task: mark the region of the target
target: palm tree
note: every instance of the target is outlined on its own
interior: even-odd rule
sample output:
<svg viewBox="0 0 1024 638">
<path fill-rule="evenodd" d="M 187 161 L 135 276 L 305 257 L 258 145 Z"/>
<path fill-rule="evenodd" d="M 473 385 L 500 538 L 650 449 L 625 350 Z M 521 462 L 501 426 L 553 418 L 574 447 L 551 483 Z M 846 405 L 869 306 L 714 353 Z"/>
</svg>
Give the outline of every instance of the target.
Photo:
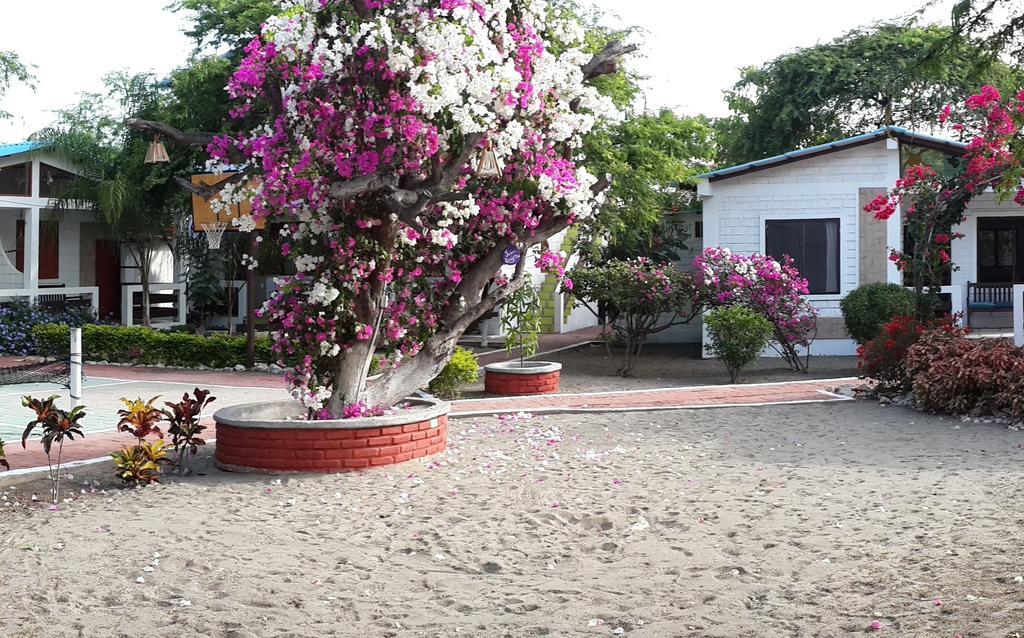
<svg viewBox="0 0 1024 638">
<path fill-rule="evenodd" d="M 57 154 L 76 169 L 76 177 L 63 186 L 52 205 L 58 212 L 87 209 L 99 212 L 109 227 L 112 237 L 133 260 L 142 286 L 142 325 L 151 326 L 149 285 L 154 256 L 160 247 L 173 248 L 174 230 L 187 209 L 187 200 L 174 182 L 171 168 L 163 166 L 146 166 L 144 162 L 147 140 L 124 126 L 122 115 L 131 116 L 150 115 L 160 107 L 160 92 L 149 75 L 114 75 L 105 79 L 112 94 L 117 98 L 121 113 L 115 114 L 107 97 L 87 94 L 74 108 L 59 112 L 56 123 L 33 136 L 41 144 L 40 151 Z"/>
</svg>

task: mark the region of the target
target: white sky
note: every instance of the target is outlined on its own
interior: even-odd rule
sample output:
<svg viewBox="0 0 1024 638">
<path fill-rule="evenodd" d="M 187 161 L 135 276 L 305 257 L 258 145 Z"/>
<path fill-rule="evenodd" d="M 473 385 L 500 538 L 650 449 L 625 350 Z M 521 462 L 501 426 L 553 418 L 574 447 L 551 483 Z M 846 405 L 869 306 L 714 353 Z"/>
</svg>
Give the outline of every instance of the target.
<svg viewBox="0 0 1024 638">
<path fill-rule="evenodd" d="M 790 50 L 828 40 L 858 26 L 903 15 L 919 8 L 926 0 L 857 0 L 853 2 L 822 0 L 594 0 L 602 9 L 619 16 L 618 24 L 637 25 L 647 32 L 638 38 L 644 57 L 634 64 L 649 77 L 648 108 L 671 107 L 684 114 L 726 115 L 727 111 L 721 93 L 738 79 L 738 67 L 758 64 Z M 51 121 L 53 110 L 75 103 L 78 92 L 100 90 L 102 76 L 116 70 L 167 72 L 184 62 L 192 43 L 181 33 L 185 17 L 163 10 L 170 0 L 51 0 L 47 2 L 5 2 L 3 14 L 6 26 L 0 49 L 16 51 L 25 62 L 35 65 L 36 90 L 16 86 L 0 99 L 0 106 L 15 116 L 9 121 L 0 121 L 0 143 L 19 142 Z M 932 13 L 938 21 L 946 17 L 940 10 Z"/>
</svg>

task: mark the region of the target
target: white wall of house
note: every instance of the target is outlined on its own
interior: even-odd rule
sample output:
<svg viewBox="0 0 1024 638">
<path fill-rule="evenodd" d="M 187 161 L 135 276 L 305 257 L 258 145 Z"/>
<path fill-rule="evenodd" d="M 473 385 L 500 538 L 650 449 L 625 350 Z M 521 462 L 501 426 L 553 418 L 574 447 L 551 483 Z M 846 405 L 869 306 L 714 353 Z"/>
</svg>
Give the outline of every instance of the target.
<svg viewBox="0 0 1024 638">
<path fill-rule="evenodd" d="M 837 219 L 839 223 L 840 260 L 839 293 L 810 295 L 809 299 L 817 309 L 822 320 L 829 320 L 833 328 L 836 319 L 841 319 L 839 301 L 859 284 L 859 237 L 861 224 L 878 223 L 860 209 L 859 197 L 861 188 L 889 188 L 899 176 L 899 146 L 896 140 L 882 140 L 784 164 L 729 178 L 701 184 L 698 191 L 703 200 L 704 246 L 724 246 L 742 254 L 765 253 L 765 226 L 767 221 L 777 219 Z M 834 355 L 855 355 L 855 346 L 851 340 L 843 338 L 818 338 L 812 347 L 813 354 Z M 890 246 L 900 246 L 901 233 L 898 219 L 895 215 L 887 224 L 886 236 Z M 661 335 L 660 340 L 676 340 L 700 331 L 691 327 L 689 334 L 678 331 Z M 886 268 L 888 281 L 899 281 L 899 272 L 892 266 Z"/>
</svg>

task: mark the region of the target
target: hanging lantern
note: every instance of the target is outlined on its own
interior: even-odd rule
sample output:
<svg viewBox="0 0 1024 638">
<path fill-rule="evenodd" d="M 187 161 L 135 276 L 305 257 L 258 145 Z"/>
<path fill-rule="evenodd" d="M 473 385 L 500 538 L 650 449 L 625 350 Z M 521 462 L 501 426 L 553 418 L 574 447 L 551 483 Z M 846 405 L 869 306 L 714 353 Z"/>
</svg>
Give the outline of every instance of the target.
<svg viewBox="0 0 1024 638">
<path fill-rule="evenodd" d="M 166 149 L 158 135 L 149 145 L 144 162 L 145 164 L 166 163 L 170 161 Z"/>
<path fill-rule="evenodd" d="M 495 151 L 489 146 L 480 153 L 475 170 L 475 175 L 481 179 L 496 179 L 502 177 L 503 168 L 499 159 Z"/>
</svg>

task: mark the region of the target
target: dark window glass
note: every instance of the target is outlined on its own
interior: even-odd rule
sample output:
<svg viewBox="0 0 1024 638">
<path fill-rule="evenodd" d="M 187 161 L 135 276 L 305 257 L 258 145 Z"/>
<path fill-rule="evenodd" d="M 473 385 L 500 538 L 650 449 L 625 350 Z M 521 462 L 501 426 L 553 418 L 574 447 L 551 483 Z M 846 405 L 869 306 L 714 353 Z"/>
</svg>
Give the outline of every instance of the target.
<svg viewBox="0 0 1024 638">
<path fill-rule="evenodd" d="M 39 188 L 39 197 L 57 197 L 61 195 L 61 189 L 68 183 L 74 179 L 74 175 L 69 172 L 49 165 L 44 163 L 40 163 Z"/>
<path fill-rule="evenodd" d="M 979 264 L 984 267 L 992 267 L 996 266 L 996 232 L 989 230 L 983 230 L 979 232 L 978 240 Z"/>
<path fill-rule="evenodd" d="M 694 223 L 694 238 L 703 238 L 703 224 L 700 220 Z"/>
<path fill-rule="evenodd" d="M 31 195 L 31 170 L 29 162 L 0 168 L 0 194 L 4 195 L 27 196 Z"/>
<path fill-rule="evenodd" d="M 838 294 L 840 290 L 840 261 L 839 220 L 833 219 L 824 220 L 772 220 L 766 222 L 766 253 L 781 262 L 785 256 L 792 257 L 795 266 L 808 281 L 810 294 Z"/>
</svg>

